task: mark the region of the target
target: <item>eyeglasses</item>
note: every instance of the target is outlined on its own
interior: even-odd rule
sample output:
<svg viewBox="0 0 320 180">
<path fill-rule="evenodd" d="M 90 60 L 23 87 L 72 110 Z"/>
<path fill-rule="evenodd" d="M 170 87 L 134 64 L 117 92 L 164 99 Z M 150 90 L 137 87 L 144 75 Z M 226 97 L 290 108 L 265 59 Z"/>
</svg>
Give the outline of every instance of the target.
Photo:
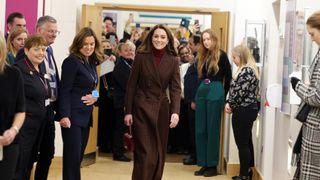
<svg viewBox="0 0 320 180">
<path fill-rule="evenodd" d="M 178 53 L 181 55 L 179 56 L 185 56 L 189 54 L 191 52 L 187 51 L 186 52 L 182 52 Z"/>
<path fill-rule="evenodd" d="M 48 33 L 53 34 L 59 35 L 60 33 L 60 31 L 56 30 L 47 30 Z"/>
</svg>

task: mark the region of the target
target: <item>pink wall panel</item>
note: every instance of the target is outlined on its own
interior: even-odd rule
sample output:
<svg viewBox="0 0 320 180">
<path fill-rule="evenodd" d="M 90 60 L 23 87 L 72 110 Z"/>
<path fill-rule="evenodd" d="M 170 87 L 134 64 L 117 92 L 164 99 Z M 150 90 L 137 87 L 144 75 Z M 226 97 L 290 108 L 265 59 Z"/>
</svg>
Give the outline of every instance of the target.
<svg viewBox="0 0 320 180">
<path fill-rule="evenodd" d="M 35 31 L 35 26 L 38 16 L 37 18 L 38 10 L 38 1 L 42 1 L 40 0 L 6 0 L 6 4 L 5 21 L 11 12 L 20 12 L 26 17 L 27 27 L 29 33 L 34 33 Z M 7 31 L 7 27 L 5 27 L 6 29 Z"/>
</svg>

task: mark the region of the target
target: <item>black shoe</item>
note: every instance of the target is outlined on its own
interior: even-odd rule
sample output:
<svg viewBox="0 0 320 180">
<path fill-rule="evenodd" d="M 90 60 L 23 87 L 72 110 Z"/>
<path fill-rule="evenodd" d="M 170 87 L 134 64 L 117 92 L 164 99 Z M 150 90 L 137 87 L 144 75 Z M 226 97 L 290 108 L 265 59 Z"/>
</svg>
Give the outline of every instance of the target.
<svg viewBox="0 0 320 180">
<path fill-rule="evenodd" d="M 208 167 L 205 171 L 203 175 L 203 176 L 208 177 L 217 176 L 218 175 L 217 172 L 217 168 L 215 167 Z"/>
<path fill-rule="evenodd" d="M 251 180 L 253 175 L 253 173 L 252 169 L 249 169 L 248 175 L 246 176 L 233 176 L 232 179 L 235 180 L 240 180 L 244 179 Z"/>
<path fill-rule="evenodd" d="M 113 160 L 118 161 L 129 162 L 132 160 L 124 155 L 121 156 L 115 156 L 114 155 Z"/>
<path fill-rule="evenodd" d="M 206 171 L 207 167 L 202 167 L 200 170 L 196 171 L 195 171 L 194 175 L 197 176 L 203 176 L 205 171 Z"/>
<path fill-rule="evenodd" d="M 234 180 L 250 180 L 250 177 L 248 176 L 235 176 L 231 178 Z"/>
<path fill-rule="evenodd" d="M 195 165 L 196 163 L 196 159 L 192 157 L 188 157 L 190 158 L 183 159 L 183 164 L 186 165 Z"/>
</svg>

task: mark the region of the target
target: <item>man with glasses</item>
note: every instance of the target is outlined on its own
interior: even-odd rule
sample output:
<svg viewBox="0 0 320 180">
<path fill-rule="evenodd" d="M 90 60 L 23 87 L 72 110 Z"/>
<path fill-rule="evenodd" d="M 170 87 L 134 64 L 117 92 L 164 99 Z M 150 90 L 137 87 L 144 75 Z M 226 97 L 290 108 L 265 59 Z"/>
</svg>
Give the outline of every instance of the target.
<svg viewBox="0 0 320 180">
<path fill-rule="evenodd" d="M 5 33 L 5 37 L 6 41 L 9 34 L 10 31 L 15 28 L 18 27 L 26 28 L 26 22 L 25 18 L 23 14 L 19 12 L 14 12 L 10 14 L 7 18 L 7 26 L 8 30 L 6 34 Z"/>
<path fill-rule="evenodd" d="M 50 16 L 43 16 L 38 19 L 36 27 L 36 33 L 44 37 L 47 42 L 48 46 L 46 50 L 47 54 L 43 64 L 42 63 L 42 68 L 46 75 L 49 81 L 49 86 L 51 94 L 50 103 L 46 105 L 47 113 L 46 118 L 42 128 L 42 132 L 39 137 L 39 144 L 37 164 L 34 177 L 38 180 L 43 179 L 47 179 L 48 175 L 49 168 L 51 164 L 52 159 L 54 156 L 54 146 L 55 130 L 55 126 L 54 121 L 58 107 L 58 91 L 59 79 L 58 72 L 53 52 L 51 45 L 54 43 L 56 38 L 59 33 L 56 19 Z"/>
</svg>

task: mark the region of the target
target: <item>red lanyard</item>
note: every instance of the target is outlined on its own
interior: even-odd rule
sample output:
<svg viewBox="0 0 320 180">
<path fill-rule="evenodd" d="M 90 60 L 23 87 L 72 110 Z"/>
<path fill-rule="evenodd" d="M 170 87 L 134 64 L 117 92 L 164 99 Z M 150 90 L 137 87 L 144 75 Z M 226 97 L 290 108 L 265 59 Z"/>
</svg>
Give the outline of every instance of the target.
<svg viewBox="0 0 320 180">
<path fill-rule="evenodd" d="M 45 80 L 45 78 L 42 79 L 42 78 L 39 72 L 35 69 L 33 65 L 28 62 L 27 59 L 24 59 L 25 63 L 28 67 L 28 68 L 30 71 L 30 75 L 33 75 L 34 72 L 40 80 L 42 84 L 45 89 L 47 94 L 48 94 L 48 86 Z"/>
</svg>

